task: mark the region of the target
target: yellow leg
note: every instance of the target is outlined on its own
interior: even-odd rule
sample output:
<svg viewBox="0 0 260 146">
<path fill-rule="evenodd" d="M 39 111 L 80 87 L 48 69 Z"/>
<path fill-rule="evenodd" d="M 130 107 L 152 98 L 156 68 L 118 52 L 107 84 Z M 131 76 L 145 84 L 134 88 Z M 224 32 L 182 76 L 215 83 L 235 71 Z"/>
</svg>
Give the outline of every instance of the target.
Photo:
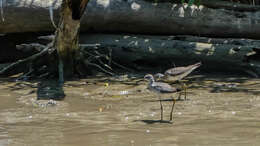
<svg viewBox="0 0 260 146">
<path fill-rule="evenodd" d="M 170 121 L 172 121 L 173 117 L 173 111 L 175 103 L 176 102 L 174 98 L 173 97 L 173 102 L 171 111 L 170 116 Z"/>
<path fill-rule="evenodd" d="M 185 83 L 183 83 L 184 89 L 185 99 L 186 101 L 187 91 L 187 87 Z"/>
<path fill-rule="evenodd" d="M 161 97 L 159 96 L 160 103 L 161 109 L 161 121 L 163 121 L 163 107 L 161 101 Z"/>
<path fill-rule="evenodd" d="M 182 88 L 184 91 L 184 100 L 186 100 L 187 96 L 187 85 L 185 83 L 181 82 Z M 180 96 L 179 99 L 180 101 Z"/>
<path fill-rule="evenodd" d="M 182 93 L 180 91 L 178 98 L 179 102 L 181 99 L 181 95 Z"/>
</svg>

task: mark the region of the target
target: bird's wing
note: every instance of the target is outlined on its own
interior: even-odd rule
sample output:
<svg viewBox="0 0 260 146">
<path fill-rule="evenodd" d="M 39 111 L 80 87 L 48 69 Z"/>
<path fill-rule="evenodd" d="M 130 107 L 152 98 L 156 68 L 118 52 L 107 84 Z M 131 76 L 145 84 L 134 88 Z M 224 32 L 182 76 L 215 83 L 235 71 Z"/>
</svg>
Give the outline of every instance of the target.
<svg viewBox="0 0 260 146">
<path fill-rule="evenodd" d="M 170 75 L 175 75 L 173 76 L 181 74 L 189 70 L 189 68 L 187 67 L 174 67 L 176 68 L 172 68 L 165 71 L 165 74 Z"/>
<path fill-rule="evenodd" d="M 192 72 L 194 69 L 198 68 L 201 64 L 201 62 L 194 64 L 184 67 L 177 67 L 169 69 L 165 71 L 165 74 L 174 76 L 179 75 L 184 73 L 188 73 L 188 74 Z"/>
<path fill-rule="evenodd" d="M 170 93 L 177 92 L 177 89 L 173 87 L 168 84 L 160 82 L 157 82 L 152 84 L 152 88 L 153 88 L 157 91 L 163 93 Z"/>
</svg>

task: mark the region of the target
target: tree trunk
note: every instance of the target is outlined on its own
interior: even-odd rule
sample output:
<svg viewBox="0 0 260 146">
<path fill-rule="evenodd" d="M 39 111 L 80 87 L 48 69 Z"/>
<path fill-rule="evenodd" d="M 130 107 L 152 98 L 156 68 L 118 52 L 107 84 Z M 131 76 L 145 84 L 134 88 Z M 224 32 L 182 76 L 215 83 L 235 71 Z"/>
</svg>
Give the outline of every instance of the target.
<svg viewBox="0 0 260 146">
<path fill-rule="evenodd" d="M 87 0 L 63 0 L 61 7 L 61 16 L 60 21 L 58 27 L 56 31 L 56 35 L 54 44 L 57 49 L 57 51 L 59 59 L 59 81 L 62 82 L 64 81 L 63 77 L 68 78 L 72 77 L 74 73 L 74 69 L 75 61 L 76 60 L 79 48 L 78 45 L 78 41 L 80 25 L 80 19 L 84 11 L 87 4 Z"/>
<path fill-rule="evenodd" d="M 76 56 L 75 55 L 78 49 L 78 34 L 80 26 L 80 21 L 78 20 L 73 20 L 72 17 L 72 12 L 66 2 L 65 1 L 62 5 L 60 22 L 56 31 L 55 48 L 57 48 L 57 50 L 59 58 L 59 63 L 61 68 L 59 68 L 59 72 L 61 73 L 61 69 L 63 69 L 65 78 L 67 77 L 71 77 L 74 73 L 74 60 Z"/>
</svg>

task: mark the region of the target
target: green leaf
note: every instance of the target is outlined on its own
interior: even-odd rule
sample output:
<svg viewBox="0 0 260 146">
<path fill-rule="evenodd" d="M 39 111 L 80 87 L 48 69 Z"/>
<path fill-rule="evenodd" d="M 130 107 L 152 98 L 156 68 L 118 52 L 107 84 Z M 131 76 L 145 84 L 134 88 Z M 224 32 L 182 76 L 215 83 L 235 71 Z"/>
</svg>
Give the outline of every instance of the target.
<svg viewBox="0 0 260 146">
<path fill-rule="evenodd" d="M 196 0 L 195 3 L 195 5 L 200 6 L 201 0 Z"/>
<path fill-rule="evenodd" d="M 189 6 L 191 6 L 194 2 L 196 0 L 189 0 L 188 5 Z"/>
</svg>

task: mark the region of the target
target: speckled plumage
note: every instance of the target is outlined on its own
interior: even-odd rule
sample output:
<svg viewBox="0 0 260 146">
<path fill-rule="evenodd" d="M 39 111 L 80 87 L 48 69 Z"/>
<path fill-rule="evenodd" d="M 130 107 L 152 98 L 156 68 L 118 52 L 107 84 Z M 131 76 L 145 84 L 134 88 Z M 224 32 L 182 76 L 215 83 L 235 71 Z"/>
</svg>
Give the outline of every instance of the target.
<svg viewBox="0 0 260 146">
<path fill-rule="evenodd" d="M 161 82 L 152 82 L 154 83 L 150 84 L 148 88 L 154 91 L 162 93 L 172 93 L 177 92 L 177 89 L 175 88 L 170 86 L 169 84 Z"/>
<path fill-rule="evenodd" d="M 149 80 L 148 89 L 155 92 L 160 93 L 173 93 L 179 91 L 178 89 L 173 87 L 166 83 L 160 82 L 155 82 L 155 81 L 152 75 L 150 74 L 149 74 L 144 77 L 144 78 Z"/>
<path fill-rule="evenodd" d="M 156 79 L 160 79 L 164 81 L 170 82 L 174 82 L 182 80 L 184 78 L 189 75 L 192 71 L 201 66 L 201 62 L 198 62 L 198 63 L 191 65 L 183 67 L 179 67 L 171 68 L 165 71 L 164 74 L 158 73 L 155 75 Z"/>
<path fill-rule="evenodd" d="M 189 74 L 194 70 L 200 66 L 201 66 L 201 62 L 198 62 L 198 63 L 191 65 L 189 65 L 185 67 L 177 67 L 166 70 L 164 74 L 167 75 L 173 76 L 182 75 L 180 79 L 181 79 L 185 77 Z"/>
</svg>

